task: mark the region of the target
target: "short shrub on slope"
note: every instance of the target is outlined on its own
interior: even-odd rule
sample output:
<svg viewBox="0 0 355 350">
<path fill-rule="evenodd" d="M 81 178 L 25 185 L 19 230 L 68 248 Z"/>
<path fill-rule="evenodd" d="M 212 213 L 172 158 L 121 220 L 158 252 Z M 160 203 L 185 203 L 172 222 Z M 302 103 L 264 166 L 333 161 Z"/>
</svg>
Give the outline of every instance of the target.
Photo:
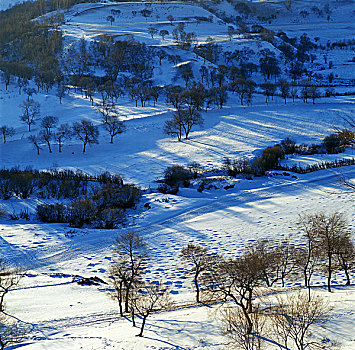
<svg viewBox="0 0 355 350">
<path fill-rule="evenodd" d="M 183 185 L 187 187 L 189 186 L 189 182 L 194 176 L 193 172 L 190 170 L 180 165 L 174 165 L 172 166 L 167 168 L 164 172 L 164 183 L 165 183 L 169 186 L 173 187 Z"/>
</svg>

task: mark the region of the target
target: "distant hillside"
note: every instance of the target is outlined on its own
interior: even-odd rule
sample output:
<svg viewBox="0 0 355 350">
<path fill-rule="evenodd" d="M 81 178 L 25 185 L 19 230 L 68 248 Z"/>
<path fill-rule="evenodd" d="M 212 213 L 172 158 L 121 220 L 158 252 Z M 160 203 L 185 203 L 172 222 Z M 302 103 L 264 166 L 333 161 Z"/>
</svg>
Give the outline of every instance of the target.
<svg viewBox="0 0 355 350">
<path fill-rule="evenodd" d="M 0 9 L 1 11 L 6 10 L 11 7 L 15 5 L 27 1 L 25 0 L 0 0 Z"/>
</svg>

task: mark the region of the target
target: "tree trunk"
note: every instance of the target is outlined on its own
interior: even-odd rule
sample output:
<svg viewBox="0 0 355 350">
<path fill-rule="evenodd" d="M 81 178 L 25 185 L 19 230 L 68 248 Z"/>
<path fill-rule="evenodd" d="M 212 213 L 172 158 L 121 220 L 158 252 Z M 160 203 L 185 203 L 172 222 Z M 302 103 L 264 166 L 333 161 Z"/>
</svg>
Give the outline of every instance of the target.
<svg viewBox="0 0 355 350">
<path fill-rule="evenodd" d="M 83 153 L 85 153 L 86 149 L 86 142 L 84 142 L 83 145 Z"/>
<path fill-rule="evenodd" d="M 351 284 L 350 277 L 349 273 L 348 268 L 344 267 L 344 271 L 347 279 L 346 285 L 350 285 Z"/>
<path fill-rule="evenodd" d="M 135 316 L 134 308 L 132 306 L 132 326 L 135 327 L 136 327 Z"/>
<path fill-rule="evenodd" d="M 143 318 L 140 332 L 137 336 L 141 337 L 143 336 L 143 332 L 146 320 L 146 319 L 148 316 L 149 315 L 145 315 Z"/>
<path fill-rule="evenodd" d="M 327 282 L 328 286 L 328 292 L 331 292 L 331 283 L 332 267 L 332 255 L 330 254 L 328 254 L 328 284 Z"/>
<path fill-rule="evenodd" d="M 200 293 L 200 291 L 198 281 L 198 273 L 196 273 L 194 278 L 194 282 L 196 290 L 196 302 L 199 303 L 200 303 L 200 297 L 199 299 Z"/>
</svg>

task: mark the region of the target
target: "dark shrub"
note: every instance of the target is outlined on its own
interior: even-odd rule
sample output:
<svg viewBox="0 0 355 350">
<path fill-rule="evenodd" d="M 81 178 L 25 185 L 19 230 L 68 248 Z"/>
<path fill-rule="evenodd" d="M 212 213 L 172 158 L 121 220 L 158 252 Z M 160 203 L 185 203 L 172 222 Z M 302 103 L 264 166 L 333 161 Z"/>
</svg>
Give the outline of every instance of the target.
<svg viewBox="0 0 355 350">
<path fill-rule="evenodd" d="M 238 158 L 232 161 L 230 159 L 226 158 L 223 163 L 224 163 L 223 166 L 229 176 L 233 176 L 234 177 L 239 174 L 251 174 L 252 172 L 252 166 L 249 159 L 247 158 L 241 157 L 243 158 Z"/>
<path fill-rule="evenodd" d="M 9 179 L 6 180 L 0 181 L 0 198 L 6 200 L 10 199 L 13 195 L 12 185 Z"/>
<path fill-rule="evenodd" d="M 60 203 L 55 203 L 57 204 L 41 204 L 37 206 L 36 211 L 37 216 L 39 220 L 43 222 L 54 223 L 62 223 L 67 222 L 68 211 L 66 206 Z"/>
<path fill-rule="evenodd" d="M 116 228 L 125 221 L 125 214 L 124 210 L 118 209 L 104 209 L 98 213 L 95 220 L 94 225 L 97 228 L 108 229 L 112 229 Z"/>
<path fill-rule="evenodd" d="M 283 158 L 284 156 L 284 152 L 281 146 L 280 145 L 276 145 L 274 146 L 265 148 L 263 151 L 262 157 L 263 161 L 263 166 L 265 171 L 273 168 L 277 166 L 279 162 L 279 160 Z"/>
<path fill-rule="evenodd" d="M 92 198 L 99 210 L 110 208 L 129 208 L 134 206 L 140 196 L 140 190 L 133 185 L 123 185 L 123 186 L 113 183 L 106 183 L 100 188 L 94 189 L 94 193 Z"/>
<path fill-rule="evenodd" d="M 179 189 L 179 187 L 177 186 L 172 187 L 167 185 L 168 184 L 162 183 L 164 184 L 160 184 L 157 189 L 160 193 L 166 194 L 170 194 L 174 195 L 178 193 Z"/>
<path fill-rule="evenodd" d="M 296 150 L 296 142 L 292 139 L 288 137 L 283 140 L 282 140 L 280 144 L 283 150 L 286 155 L 289 154 L 294 154 Z"/>
<path fill-rule="evenodd" d="M 122 186 L 119 192 L 119 200 L 120 198 L 119 204 L 119 208 L 130 208 L 134 206 L 138 200 L 140 198 L 141 194 L 140 190 L 136 187 L 133 185 L 130 184 Z"/>
<path fill-rule="evenodd" d="M 75 202 L 71 203 L 68 209 L 68 221 L 71 226 L 77 227 L 81 227 L 84 225 L 89 225 L 93 222 L 98 211 L 94 203 L 91 199 L 83 199 Z"/>
<path fill-rule="evenodd" d="M 32 193 L 34 188 L 36 184 L 35 175 L 31 172 L 23 171 L 25 172 L 21 172 L 14 174 L 11 178 L 10 183 L 15 194 L 20 197 L 24 199 L 27 199 Z"/>
<path fill-rule="evenodd" d="M 187 181 L 192 179 L 194 175 L 192 171 L 180 165 L 174 165 L 172 166 L 167 168 L 164 172 L 164 181 L 168 186 L 173 187 L 181 185 L 184 181 Z"/>
<path fill-rule="evenodd" d="M 342 152 L 344 149 L 344 139 L 337 134 L 333 133 L 325 137 L 323 141 L 323 144 L 326 149 L 326 152 L 330 154 L 334 154 Z"/>
</svg>

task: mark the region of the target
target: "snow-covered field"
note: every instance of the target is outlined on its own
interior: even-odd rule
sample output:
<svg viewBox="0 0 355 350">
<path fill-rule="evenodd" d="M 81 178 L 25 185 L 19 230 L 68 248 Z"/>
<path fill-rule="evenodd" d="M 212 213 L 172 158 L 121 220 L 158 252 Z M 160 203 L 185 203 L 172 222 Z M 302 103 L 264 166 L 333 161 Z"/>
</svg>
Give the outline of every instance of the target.
<svg viewBox="0 0 355 350">
<path fill-rule="evenodd" d="M 303 242 L 297 226 L 299 214 L 321 211 L 342 213 L 354 231 L 355 213 L 354 193 L 345 193 L 339 184 L 340 176 L 355 179 L 355 166 L 320 171 L 303 175 L 272 172 L 267 176 L 253 179 L 225 179 L 220 188 L 198 192 L 195 185 L 180 190 L 177 195 L 165 195 L 154 191 L 167 166 L 197 162 L 207 169 L 221 167 L 224 158 L 249 157 L 259 155 L 263 148 L 274 145 L 289 136 L 299 143 L 319 143 L 342 123 L 342 116 L 353 116 L 355 111 L 355 97 L 350 95 L 318 99 L 315 104 L 298 101 L 285 104 L 282 98 L 276 97 L 266 105 L 264 96 L 256 95 L 251 106 L 240 106 L 236 96 L 231 95 L 224 109 L 212 109 L 203 114 L 204 126 L 193 131 L 190 138 L 181 142 L 166 136 L 163 131 L 165 121 L 171 117 L 172 110 L 161 97 L 155 106 L 138 107 L 126 96 L 118 98 L 117 105 L 127 130 L 110 144 L 107 134 L 100 128 L 99 144 L 91 145 L 83 155 L 80 142 L 72 140 L 64 144 L 62 153 L 58 153 L 56 146 L 51 154 L 43 144 L 39 156 L 28 141 L 27 126 L 19 121 L 20 108 L 26 94 L 19 94 L 15 83 L 11 83 L 7 89 L 0 83 L 0 124 L 12 125 L 16 134 L 0 147 L 0 167 L 79 169 L 90 174 L 97 174 L 107 171 L 121 174 L 126 182 L 132 182 L 147 190 L 127 224 L 119 230 L 79 229 L 62 224 L 44 224 L 33 218 L 38 198 L 1 200 L 0 205 L 10 213 L 27 208 L 31 214 L 31 220 L 10 221 L 6 218 L 0 218 L 0 253 L 8 260 L 28 267 L 28 273 L 19 287 L 7 295 L 7 311 L 29 325 L 32 331 L 20 346 L 30 350 L 50 349 L 226 349 L 226 339 L 221 336 L 213 307 L 191 305 L 194 301 L 192 281 L 182 269 L 181 248 L 192 242 L 227 257 L 237 257 L 247 244 L 261 238 L 280 240 L 289 237 L 296 245 Z M 164 41 L 157 35 L 152 39 L 146 29 L 152 24 L 171 31 L 172 27 L 166 16 L 172 12 L 176 21 L 186 21 L 187 31 L 196 31 L 200 43 L 211 35 L 223 43 L 224 50 L 247 45 L 259 50 L 268 43 L 235 38 L 229 43 L 226 24 L 213 15 L 213 23 L 197 23 L 190 18 L 211 15 L 208 11 L 192 4 L 154 4 L 152 17 L 147 19 L 139 15 L 140 3 L 123 3 L 114 5 L 81 4 L 68 12 L 63 30 L 68 44 L 81 37 L 90 40 L 103 33 L 118 35 L 127 34 L 149 45 L 175 46 L 170 35 Z M 138 332 L 128 320 L 119 316 L 117 303 L 109 298 L 106 283 L 95 286 L 81 286 L 73 282 L 73 276 L 106 278 L 112 257 L 112 245 L 118 232 L 138 231 L 147 243 L 151 260 L 148 275 L 151 281 L 162 281 L 171 287 L 172 295 L 179 307 L 172 311 L 158 313 L 148 318 L 144 337 L 135 337 Z M 326 336 L 341 343 L 343 350 L 354 350 L 355 298 L 354 284 L 345 287 L 345 276 L 339 273 L 333 279 L 334 293 L 326 292 L 324 277 L 314 276 L 314 288 L 334 306 L 332 321 L 324 330 Z M 60 103 L 55 89 L 32 96 L 41 104 L 41 116 L 56 115 L 60 123 L 70 123 L 84 118 L 99 124 L 99 116 L 88 99 L 73 91 Z M 341 38 L 353 37 L 353 22 L 347 17 L 346 28 L 340 25 L 341 17 L 334 17 L 329 27 L 335 30 L 330 34 L 322 29 L 328 24 L 293 24 L 289 28 L 284 17 L 270 26 L 300 34 L 309 29 L 322 38 L 341 33 Z M 285 162 L 300 165 L 346 157 L 355 158 L 355 151 L 350 149 L 344 154 L 291 157 Z M 173 69 L 166 62 L 155 73 L 156 82 L 172 82 Z M 341 70 L 346 58 L 344 53 L 340 58 L 334 57 L 335 67 L 348 79 L 354 79 L 354 70 Z M 111 26 L 106 19 L 112 8 L 121 10 L 121 14 Z M 0 0 L 0 10 L 9 7 L 9 1 Z M 182 60 L 189 59 L 191 55 L 180 50 Z M 31 133 L 37 133 L 41 127 L 36 123 Z M 287 284 L 291 291 L 302 284 Z M 234 188 L 224 189 L 224 184 L 233 184 Z M 269 344 L 267 349 L 276 349 L 275 345 Z M 142 208 L 148 202 L 150 209 Z"/>
</svg>

